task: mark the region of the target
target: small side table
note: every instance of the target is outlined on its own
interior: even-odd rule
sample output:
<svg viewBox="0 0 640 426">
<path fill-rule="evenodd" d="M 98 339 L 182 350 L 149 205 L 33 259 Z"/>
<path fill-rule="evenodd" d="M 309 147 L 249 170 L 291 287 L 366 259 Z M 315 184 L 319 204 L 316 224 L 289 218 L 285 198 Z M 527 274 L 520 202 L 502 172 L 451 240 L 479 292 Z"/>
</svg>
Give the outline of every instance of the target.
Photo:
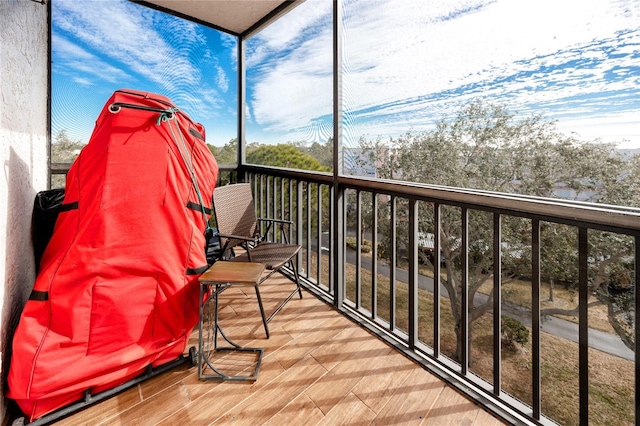
<svg viewBox="0 0 640 426">
<path fill-rule="evenodd" d="M 221 329 L 218 319 L 218 295 L 228 287 L 238 285 L 253 286 L 257 285 L 266 266 L 260 263 L 244 262 L 218 261 L 199 277 L 200 286 L 199 329 L 198 370 L 198 376 L 200 380 L 235 381 L 256 381 L 264 352 L 264 348 L 251 348 L 243 347 L 230 340 Z M 214 366 L 212 360 L 214 353 L 222 351 L 230 352 L 230 356 L 234 353 L 252 353 L 256 355 L 255 365 L 247 375 L 230 375 L 223 372 L 219 368 Z M 230 346 L 217 346 L 218 332 Z M 214 374 L 209 374 L 204 371 L 208 368 Z M 213 298 L 213 308 L 210 306 Z"/>
</svg>

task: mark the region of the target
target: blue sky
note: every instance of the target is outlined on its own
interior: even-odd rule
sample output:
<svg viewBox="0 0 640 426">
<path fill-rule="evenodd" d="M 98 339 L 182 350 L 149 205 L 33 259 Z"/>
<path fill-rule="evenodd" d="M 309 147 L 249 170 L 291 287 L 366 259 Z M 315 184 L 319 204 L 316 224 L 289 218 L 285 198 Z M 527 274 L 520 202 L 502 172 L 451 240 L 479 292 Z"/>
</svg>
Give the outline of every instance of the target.
<svg viewBox="0 0 640 426">
<path fill-rule="evenodd" d="M 345 141 L 354 146 L 359 137 L 395 136 L 409 130 L 427 130 L 440 118 L 452 116 L 464 105 L 477 98 L 505 104 L 515 114 L 541 113 L 551 119 L 557 119 L 559 128 L 584 140 L 600 139 L 628 148 L 640 148 L 640 1 L 636 0 L 491 0 L 345 0 L 344 69 Z M 66 128 L 73 137 L 86 140 L 101 107 L 114 90 L 124 87 L 163 93 L 207 128 L 207 142 L 220 146 L 236 135 L 236 77 L 235 38 L 121 0 L 53 1 L 53 129 Z M 331 32 L 331 0 L 308 0 L 248 42 L 247 140 L 265 143 L 324 139 L 331 135 L 332 117 Z"/>
</svg>

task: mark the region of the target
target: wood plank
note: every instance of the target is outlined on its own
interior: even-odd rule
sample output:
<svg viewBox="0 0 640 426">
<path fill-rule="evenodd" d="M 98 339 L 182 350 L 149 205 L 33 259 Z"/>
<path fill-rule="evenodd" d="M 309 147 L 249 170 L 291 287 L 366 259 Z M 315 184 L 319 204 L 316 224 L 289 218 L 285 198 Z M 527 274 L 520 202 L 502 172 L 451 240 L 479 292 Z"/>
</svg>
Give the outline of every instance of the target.
<svg viewBox="0 0 640 426">
<path fill-rule="evenodd" d="M 197 374 L 185 381 L 185 385 L 191 396 L 192 402 L 174 413 L 158 424 L 164 425 L 189 424 L 200 425 L 207 424 L 219 417 L 232 407 L 249 398 L 256 392 L 281 375 L 285 371 L 274 358 L 268 359 L 264 358 L 256 383 L 244 382 L 224 382 L 202 381 L 197 378 Z"/>
<path fill-rule="evenodd" d="M 375 370 L 368 373 L 357 383 L 352 392 L 370 408 L 374 412 L 379 413 L 396 391 L 401 393 L 401 388 L 409 374 L 416 369 L 416 364 L 401 354 L 394 350 L 385 355 L 380 355 L 380 367 Z"/>
<path fill-rule="evenodd" d="M 372 411 L 359 399 L 353 393 L 348 393 L 344 398 L 329 411 L 324 419 L 319 424 L 319 426 L 346 425 L 361 426 L 370 425 L 375 418 L 376 414 Z"/>
<path fill-rule="evenodd" d="M 401 386 L 397 386 L 392 396 L 374 420 L 374 424 L 378 425 L 401 424 L 409 424 L 418 425 L 426 418 L 427 414 L 433 405 L 439 400 L 439 396 L 445 387 L 444 383 L 423 369 L 414 369 L 407 377 Z"/>
<path fill-rule="evenodd" d="M 360 342 L 359 349 L 352 351 L 352 358 L 344 360 L 337 365 L 323 377 L 311 386 L 306 393 L 322 411 L 326 414 L 348 394 L 357 384 L 362 378 L 371 375 L 375 375 L 376 370 L 386 368 L 384 364 L 385 356 L 391 353 L 394 350 L 376 339 L 364 342 Z"/>
<path fill-rule="evenodd" d="M 449 386 L 445 386 L 438 398 L 437 404 L 430 409 L 422 425 L 432 425 L 436 426 L 450 424 L 473 424 L 478 414 L 479 407 L 474 403 Z"/>
<path fill-rule="evenodd" d="M 311 353 L 318 346 L 319 342 L 323 343 L 331 339 L 343 325 L 345 319 L 340 316 L 334 317 L 330 318 L 326 318 L 313 327 L 308 329 L 303 333 L 292 333 L 287 329 L 286 331 L 294 337 L 294 340 L 286 344 L 274 352 L 273 355 L 281 364 L 286 369 L 297 363 Z"/>
<path fill-rule="evenodd" d="M 99 424 L 118 415 L 122 412 L 134 406 L 142 401 L 139 386 L 135 386 L 115 396 L 83 410 L 71 416 L 56 423 L 56 426 L 68 426 L 91 425 Z"/>
<path fill-rule="evenodd" d="M 145 400 L 117 416 L 107 420 L 104 424 L 111 426 L 115 426 L 146 425 L 155 424 L 174 413 L 188 404 L 190 400 L 186 387 L 182 383 L 178 383 L 169 387 L 163 391 Z"/>
<path fill-rule="evenodd" d="M 307 356 L 281 374 L 278 378 L 257 391 L 249 398 L 244 400 L 211 424 L 234 424 L 234 426 L 243 425 L 251 426 L 264 423 L 275 415 L 319 378 L 326 374 L 326 370 L 311 357 Z"/>
<path fill-rule="evenodd" d="M 303 299 L 299 299 L 295 297 L 284 307 L 282 311 L 272 319 L 270 326 L 281 327 L 294 338 L 298 337 L 315 326 L 335 316 L 331 314 L 331 307 L 323 303 L 317 303 L 319 302 L 316 298 L 303 290 Z"/>
<path fill-rule="evenodd" d="M 270 426 L 293 425 L 299 426 L 308 425 L 317 425 L 324 417 L 324 415 L 318 407 L 309 399 L 307 395 L 303 393 L 296 398 L 290 403 L 268 420 L 265 424 Z"/>
<path fill-rule="evenodd" d="M 353 359 L 354 352 L 357 352 L 363 344 L 372 340 L 372 335 L 367 331 L 355 324 L 351 324 L 326 343 L 318 342 L 319 346 L 310 353 L 324 368 L 330 371 L 343 361 Z"/>
<path fill-rule="evenodd" d="M 193 373 L 193 368 L 190 363 L 187 362 L 179 366 L 170 370 L 163 374 L 155 376 L 153 378 L 144 381 L 139 384 L 140 392 L 142 399 L 148 398 L 181 381 Z"/>
</svg>

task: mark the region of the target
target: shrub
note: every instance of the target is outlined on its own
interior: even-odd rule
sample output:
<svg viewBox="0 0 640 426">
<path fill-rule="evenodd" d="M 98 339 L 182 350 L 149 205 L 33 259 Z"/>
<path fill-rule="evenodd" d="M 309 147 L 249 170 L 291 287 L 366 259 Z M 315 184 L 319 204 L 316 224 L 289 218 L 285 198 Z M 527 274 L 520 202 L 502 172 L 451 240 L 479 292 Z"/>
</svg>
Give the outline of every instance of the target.
<svg viewBox="0 0 640 426">
<path fill-rule="evenodd" d="M 529 337 L 529 330 L 519 321 L 513 318 L 503 315 L 501 318 L 501 328 L 503 339 L 503 341 L 507 344 L 514 346 L 517 344 L 524 345 L 528 343 Z"/>
<path fill-rule="evenodd" d="M 372 250 L 371 241 L 367 240 L 363 240 L 361 243 L 361 252 L 364 253 L 370 253 Z M 357 242 L 355 237 L 347 237 L 346 239 L 346 243 L 347 247 L 355 250 L 356 248 L 356 244 Z"/>
</svg>

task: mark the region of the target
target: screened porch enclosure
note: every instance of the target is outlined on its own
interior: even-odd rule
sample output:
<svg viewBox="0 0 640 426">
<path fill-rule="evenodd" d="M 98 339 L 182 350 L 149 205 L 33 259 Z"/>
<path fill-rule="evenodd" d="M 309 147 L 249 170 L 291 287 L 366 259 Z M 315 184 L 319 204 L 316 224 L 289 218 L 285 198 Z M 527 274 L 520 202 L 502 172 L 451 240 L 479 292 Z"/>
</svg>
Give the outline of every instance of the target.
<svg viewBox="0 0 640 426">
<path fill-rule="evenodd" d="M 637 323 L 640 210 L 632 205 L 587 202 L 602 185 L 598 180 L 591 192 L 573 188 L 570 182 L 554 182 L 545 195 L 488 188 L 479 178 L 447 182 L 418 180 L 408 162 L 393 168 L 400 144 L 418 134 L 445 147 L 458 128 L 443 132 L 465 106 L 482 97 L 518 111 L 521 127 L 532 126 L 542 138 L 565 128 L 537 127 L 536 114 L 550 113 L 558 86 L 580 89 L 590 86 L 573 78 L 600 69 L 584 58 L 573 72 L 563 73 L 557 65 L 520 59 L 504 65 L 498 52 L 513 47 L 506 42 L 486 52 L 473 52 L 488 43 L 491 24 L 482 22 L 479 12 L 505 4 L 469 6 L 449 12 L 434 5 L 427 38 L 415 29 L 426 18 L 419 13 L 421 3 L 404 16 L 393 11 L 400 3 L 377 1 L 366 6 L 356 0 L 310 1 L 230 1 L 135 1 L 131 2 L 218 30 L 233 39 L 236 75 L 228 90 L 235 93 L 234 139 L 209 143 L 221 149 L 222 183 L 251 182 L 258 217 L 292 220 L 288 240 L 303 246 L 296 260 L 306 293 L 302 305 L 310 295 L 326 303 L 314 306 L 308 316 L 292 305 L 278 314 L 288 319 L 290 308 L 297 316 L 283 326 L 285 332 L 295 327 L 296 338 L 320 354 L 332 343 L 307 341 L 301 332 L 328 324 L 314 314 L 331 307 L 342 315 L 329 320 L 349 331 L 356 322 L 405 357 L 387 364 L 370 354 L 363 357 L 391 374 L 419 367 L 443 381 L 433 387 L 453 389 L 469 397 L 452 405 L 438 398 L 421 423 L 441 421 L 436 414 L 458 404 L 467 407 L 460 418 L 516 424 L 640 424 L 638 397 Z M 308 150 L 322 167 L 270 162 L 268 155 L 258 155 L 261 144 L 284 151 L 284 145 L 329 147 L 329 156 Z M 593 44 L 576 41 L 574 48 L 547 52 L 527 37 L 522 44 L 546 59 L 596 56 Z M 619 48 L 608 55 L 624 57 L 623 70 L 638 64 L 637 52 L 628 53 L 640 31 L 637 27 L 614 29 Z M 509 156 L 503 156 L 504 163 L 487 167 L 519 191 L 531 169 L 513 170 Z M 458 170 L 459 152 L 451 149 L 452 164 L 441 161 L 447 151 L 431 163 L 415 156 L 429 178 L 440 170 Z M 557 74 L 556 82 L 539 89 L 546 99 L 526 100 L 535 90 L 537 77 Z M 580 20 L 611 12 L 588 6 L 567 27 L 585 29 Z M 529 6 L 521 11 L 509 10 L 506 20 L 517 26 L 525 12 L 537 17 L 542 5 Z M 638 92 L 621 90 L 600 96 L 602 104 L 635 97 Z M 571 124 L 592 120 L 571 96 Z M 621 137 L 637 137 L 624 123 L 638 123 L 626 113 L 617 120 Z M 232 329 L 254 342 L 244 318 L 234 317 Z M 49 167 L 53 177 L 63 177 L 70 163 L 53 159 Z M 316 395 L 310 398 L 329 422 L 330 403 Z M 351 340 L 340 337 L 345 358 L 360 354 Z M 473 151 L 479 169 L 493 147 L 488 145 Z M 612 12 L 626 26 L 639 11 L 629 6 L 625 13 Z M 397 399 L 397 416 L 388 418 L 376 410 L 371 423 L 409 413 Z M 430 389 L 408 386 L 407 398 L 422 398 Z M 476 79 L 485 71 L 503 85 L 489 86 Z M 464 63 L 481 60 L 479 74 L 468 73 Z M 413 56 L 431 56 L 433 60 L 407 67 Z M 301 393 L 312 392 L 323 379 L 311 380 Z M 175 413 L 200 416 L 181 406 Z M 466 26 L 446 26 L 462 17 Z M 522 33 L 541 31 L 523 24 Z M 283 235 L 273 231 L 271 239 L 282 242 Z M 481 412 L 467 406 L 468 400 L 482 407 Z M 608 128 L 600 137 L 608 139 L 615 131 Z M 254 409 L 270 407 L 265 398 Z M 268 419 L 274 422 L 291 407 Z M 461 43 L 448 44 L 458 33 Z M 204 385 L 189 383 L 201 392 Z M 511 115 L 495 115 L 506 121 Z"/>
</svg>

